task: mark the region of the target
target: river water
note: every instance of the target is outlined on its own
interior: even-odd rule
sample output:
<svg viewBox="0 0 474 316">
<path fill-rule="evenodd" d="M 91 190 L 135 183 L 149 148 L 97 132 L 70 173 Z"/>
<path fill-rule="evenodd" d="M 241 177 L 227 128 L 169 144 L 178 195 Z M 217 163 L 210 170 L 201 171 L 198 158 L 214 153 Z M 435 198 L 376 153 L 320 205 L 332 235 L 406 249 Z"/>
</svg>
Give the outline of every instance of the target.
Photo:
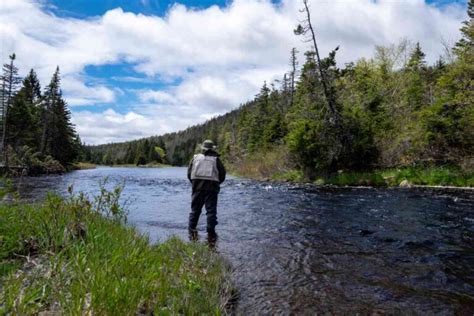
<svg viewBox="0 0 474 316">
<path fill-rule="evenodd" d="M 223 185 L 219 198 L 217 231 L 219 235 L 216 249 L 232 263 L 234 281 L 240 296 L 234 311 L 238 314 L 310 314 L 318 313 L 343 314 L 369 314 L 472 315 L 474 311 L 474 192 L 457 190 L 340 188 L 322 188 L 264 183 L 230 177 Z M 68 185 L 74 185 L 74 190 L 95 193 L 100 180 L 107 177 L 111 186 L 120 183 L 125 183 L 123 198 L 129 202 L 129 222 L 156 241 L 176 235 L 187 239 L 187 220 L 190 202 L 190 188 L 184 168 L 143 169 L 139 168 L 105 168 L 77 171 L 65 175 L 22 179 L 21 196 L 27 199 L 38 199 L 50 191 L 66 194 Z M 202 242 L 206 239 L 205 218 L 201 217 L 199 228 Z"/>
</svg>

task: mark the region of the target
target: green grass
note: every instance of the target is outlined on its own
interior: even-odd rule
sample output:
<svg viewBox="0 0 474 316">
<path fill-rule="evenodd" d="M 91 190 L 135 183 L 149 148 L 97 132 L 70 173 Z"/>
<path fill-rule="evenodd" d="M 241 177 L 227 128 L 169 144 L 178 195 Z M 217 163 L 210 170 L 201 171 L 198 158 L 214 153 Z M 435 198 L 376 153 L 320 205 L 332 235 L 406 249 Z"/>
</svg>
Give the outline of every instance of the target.
<svg viewBox="0 0 474 316">
<path fill-rule="evenodd" d="M 324 180 L 324 183 L 343 186 L 348 185 L 388 186 L 398 186 L 402 181 L 407 180 L 409 184 L 418 185 L 445 186 L 474 187 L 474 172 L 464 172 L 458 168 L 452 167 L 431 167 L 427 168 L 419 167 L 405 167 L 405 168 L 382 170 L 376 170 L 372 172 L 341 172 L 329 178 Z"/>
<path fill-rule="evenodd" d="M 225 305 L 231 293 L 227 265 L 220 256 L 201 244 L 184 242 L 174 237 L 161 244 L 151 244 L 147 237 L 139 234 L 134 228 L 125 225 L 126 216 L 118 204 L 119 188 L 111 192 L 103 191 L 101 197 L 91 200 L 80 194 L 64 199 L 51 194 L 42 204 L 30 204 L 0 205 L 0 314 L 34 314 L 44 311 L 52 311 L 70 315 L 94 314 L 98 315 L 171 314 L 220 314 L 225 312 Z"/>
<path fill-rule="evenodd" d="M 288 170 L 290 171 L 282 172 L 278 172 L 272 175 L 271 179 L 277 181 L 281 181 L 298 182 L 302 182 L 304 178 L 302 171 L 296 170 Z"/>
</svg>

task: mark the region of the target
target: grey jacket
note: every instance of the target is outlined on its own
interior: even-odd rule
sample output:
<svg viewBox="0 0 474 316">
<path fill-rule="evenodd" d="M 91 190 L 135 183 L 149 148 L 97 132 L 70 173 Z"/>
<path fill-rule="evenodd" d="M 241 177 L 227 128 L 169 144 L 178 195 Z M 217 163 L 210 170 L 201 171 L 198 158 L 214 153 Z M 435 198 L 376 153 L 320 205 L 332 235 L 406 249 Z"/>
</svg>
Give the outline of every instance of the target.
<svg viewBox="0 0 474 316">
<path fill-rule="evenodd" d="M 213 150 L 208 150 L 202 153 L 207 156 L 213 156 L 217 157 L 216 161 L 219 174 L 219 182 L 207 180 L 203 180 L 199 179 L 191 180 L 191 176 L 192 166 L 193 160 L 190 161 L 187 172 L 187 176 L 189 180 L 192 184 L 192 192 L 201 191 L 209 191 L 220 192 L 220 184 L 225 181 L 226 175 L 226 171 L 224 166 L 219 158 L 219 154 Z"/>
</svg>

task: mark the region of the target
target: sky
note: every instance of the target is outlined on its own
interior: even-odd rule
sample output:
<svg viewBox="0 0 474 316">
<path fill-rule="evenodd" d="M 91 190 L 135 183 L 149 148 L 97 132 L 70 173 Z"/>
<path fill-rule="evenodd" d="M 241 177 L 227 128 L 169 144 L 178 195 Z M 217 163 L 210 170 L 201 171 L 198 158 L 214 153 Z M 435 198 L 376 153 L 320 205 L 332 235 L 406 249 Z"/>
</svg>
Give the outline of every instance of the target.
<svg viewBox="0 0 474 316">
<path fill-rule="evenodd" d="M 72 113 L 72 119 L 83 141 L 89 144 L 97 144 L 124 141 L 181 130 L 236 108 L 242 103 L 253 98 L 265 81 L 270 84 L 289 70 L 289 53 L 294 46 L 298 49 L 302 61 L 304 51 L 310 49 L 309 44 L 293 34 L 293 29 L 303 17 L 301 11 L 301 0 L 182 0 L 178 2 L 167 0 L 0 0 L 0 55 L 2 63 L 7 62 L 9 54 L 16 52 L 20 75 L 24 76 L 32 67 L 37 72 L 43 87 L 47 85 L 56 67 L 60 67 L 62 91 Z M 446 44 L 451 45 L 459 38 L 461 22 L 466 19 L 466 0 L 310 0 L 310 8 L 321 54 L 325 55 L 336 46 L 340 46 L 337 57 L 339 65 L 373 56 L 375 45 L 392 45 L 404 39 L 420 42 L 429 62 L 433 62 L 443 55 Z"/>
</svg>

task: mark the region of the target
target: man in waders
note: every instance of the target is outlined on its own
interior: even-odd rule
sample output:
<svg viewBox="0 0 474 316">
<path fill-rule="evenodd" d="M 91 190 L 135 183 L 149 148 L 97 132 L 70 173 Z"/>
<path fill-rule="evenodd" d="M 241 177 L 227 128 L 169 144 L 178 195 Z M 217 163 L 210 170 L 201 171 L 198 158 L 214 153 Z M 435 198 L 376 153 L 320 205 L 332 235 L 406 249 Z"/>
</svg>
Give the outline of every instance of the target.
<svg viewBox="0 0 474 316">
<path fill-rule="evenodd" d="M 197 239 L 197 232 L 196 228 L 204 204 L 206 208 L 208 237 L 211 239 L 216 239 L 215 227 L 217 224 L 217 206 L 218 194 L 220 190 L 220 185 L 225 179 L 226 171 L 220 159 L 213 142 L 210 140 L 205 140 L 201 146 L 202 152 L 194 156 L 189 165 L 187 175 L 192 184 L 192 193 L 191 212 L 189 216 L 189 233 L 192 240 Z"/>
</svg>

